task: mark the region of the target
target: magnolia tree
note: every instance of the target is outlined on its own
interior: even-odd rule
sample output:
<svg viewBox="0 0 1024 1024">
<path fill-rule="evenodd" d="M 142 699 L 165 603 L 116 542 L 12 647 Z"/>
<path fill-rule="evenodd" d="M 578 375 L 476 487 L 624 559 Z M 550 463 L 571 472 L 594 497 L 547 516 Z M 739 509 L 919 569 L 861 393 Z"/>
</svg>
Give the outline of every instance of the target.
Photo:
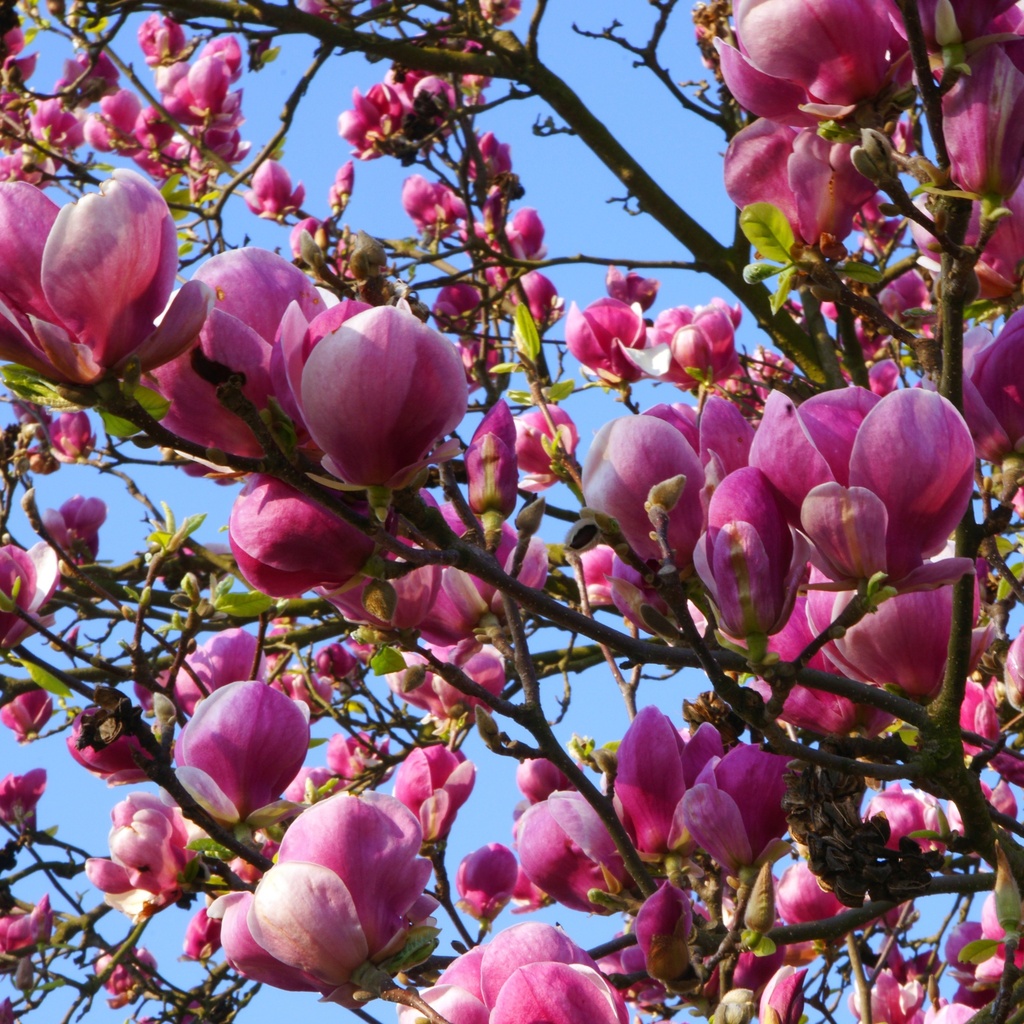
<svg viewBox="0 0 1024 1024">
<path fill-rule="evenodd" d="M 13 422 L 4 432 L 0 521 L 0 582 L 1 721 L 45 766 L 0 780 L 0 1022 L 78 1020 L 104 998 L 137 1021 L 235 1021 L 276 987 L 301 1011 L 319 994 L 338 1016 L 416 1024 L 611 1024 L 699 1015 L 723 1024 L 851 1020 L 908 1024 L 1021 1021 L 1024 1002 L 1021 937 L 1024 644 L 1009 627 L 1024 588 L 1016 538 L 1024 503 L 1024 312 L 1018 313 L 1024 257 L 1024 9 L 1008 0 L 746 0 L 686 6 L 653 0 L 632 25 L 578 32 L 593 46 L 625 50 L 640 86 L 665 91 L 684 126 L 699 119 L 719 134 L 737 229 L 719 242 L 540 55 L 558 48 L 544 0 L 521 12 L 519 0 L 84 2 L 4 5 L 0 217 L 0 348 Z M 563 294 L 556 280 L 571 256 L 546 254 L 544 212 L 522 204 L 532 176 L 502 139 L 502 110 L 525 97 L 547 106 L 540 132 L 572 134 L 689 256 L 662 269 L 692 272 L 707 301 L 675 306 L 644 264 L 596 254 L 607 293 Z M 353 150 L 326 198 L 308 196 L 284 164 L 281 150 L 311 82 L 347 53 L 365 55 L 368 88 L 339 101 L 338 132 Z M 33 481 L 57 471 L 88 495 L 86 468 L 119 481 L 152 515 L 123 564 L 100 561 L 107 505 L 90 495 L 40 509 Z M 242 87 L 297 36 L 315 41 L 313 61 L 286 86 L 280 130 L 250 149 Z M 370 189 L 378 158 L 409 169 L 401 194 L 412 237 L 382 243 L 372 225 L 345 222 L 357 161 Z M 501 761 L 514 760 L 523 803 L 499 810 L 494 841 L 462 856 L 456 820 Z M 234 490 L 225 546 L 198 541 L 198 522 L 150 502 L 182 484 Z M 567 681 L 586 670 L 587 701 L 622 701 L 630 721 L 623 733 L 564 741 L 576 710 Z M 49 789 L 75 793 L 111 823 L 108 849 L 86 849 L 56 826 Z M 145 946 L 163 933 L 203 967 L 174 981 Z M 695 38 L 707 81 L 679 86 L 670 39 Z M 278 252 L 238 244 L 256 216 L 279 226 Z M 563 928 L 500 916 L 510 902 L 522 913 L 557 904 Z M 43 77 L 38 53 L 65 59 L 58 81 Z"/>
</svg>

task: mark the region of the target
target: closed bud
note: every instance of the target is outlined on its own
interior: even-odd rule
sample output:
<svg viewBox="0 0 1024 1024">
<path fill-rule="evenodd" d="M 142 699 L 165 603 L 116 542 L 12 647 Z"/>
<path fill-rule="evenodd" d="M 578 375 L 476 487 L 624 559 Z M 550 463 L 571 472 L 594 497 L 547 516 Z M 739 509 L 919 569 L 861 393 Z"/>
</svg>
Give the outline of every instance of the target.
<svg viewBox="0 0 1024 1024">
<path fill-rule="evenodd" d="M 716 1008 L 713 1019 L 713 1024 L 750 1024 L 755 1011 L 754 994 L 751 990 L 737 988 L 726 993 Z"/>
<path fill-rule="evenodd" d="M 686 486 L 687 478 L 685 474 L 680 474 L 652 486 L 648 494 L 647 501 L 647 508 L 659 507 L 670 513 L 678 502 Z"/>
<path fill-rule="evenodd" d="M 381 243 L 376 239 L 370 236 L 365 231 L 359 230 L 349 260 L 349 265 L 354 275 L 359 279 L 363 280 L 378 277 L 387 260 L 386 253 Z"/>
<path fill-rule="evenodd" d="M 1021 894 L 1002 845 L 997 845 L 996 852 L 997 858 L 994 894 L 997 920 L 1007 934 L 1015 934 L 1019 932 L 1021 921 Z"/>
<path fill-rule="evenodd" d="M 527 536 L 533 536 L 539 529 L 545 513 L 546 505 L 544 498 L 537 498 L 525 506 L 515 519 L 515 527 L 520 534 Z"/>
<path fill-rule="evenodd" d="M 417 664 L 409 667 L 403 674 L 401 688 L 403 693 L 408 693 L 417 689 L 423 685 L 427 676 L 427 670 L 425 665 Z"/>
<path fill-rule="evenodd" d="M 488 748 L 493 750 L 500 746 L 500 730 L 492 715 L 482 705 L 478 705 L 474 708 L 475 722 L 477 729 Z"/>
<path fill-rule="evenodd" d="M 889 139 L 882 133 L 874 129 L 864 128 L 861 132 L 861 144 L 851 150 L 851 160 L 858 171 L 870 180 L 877 183 L 883 183 L 895 177 L 895 169 L 892 157 L 892 147 Z"/>
<path fill-rule="evenodd" d="M 163 694 L 154 692 L 152 700 L 153 711 L 157 720 L 164 726 L 173 725 L 176 719 L 177 711 L 174 703 L 167 697 Z"/>
<path fill-rule="evenodd" d="M 35 981 L 35 975 L 32 963 L 30 958 L 26 956 L 19 959 L 15 969 L 12 981 L 15 988 L 23 992 L 29 992 L 33 989 Z"/>
<path fill-rule="evenodd" d="M 603 747 L 599 747 L 594 750 L 591 758 L 594 764 L 601 773 L 613 779 L 617 769 L 617 759 L 615 753 L 610 749 Z"/>
<path fill-rule="evenodd" d="M 774 883 L 770 863 L 763 863 L 751 892 L 744 917 L 744 923 L 748 929 L 763 935 L 775 924 L 775 914 Z"/>
<path fill-rule="evenodd" d="M 389 582 L 380 580 L 370 580 L 365 587 L 361 598 L 364 609 L 373 617 L 383 622 L 390 622 L 395 613 L 397 602 L 397 595 L 395 589 Z"/>
</svg>

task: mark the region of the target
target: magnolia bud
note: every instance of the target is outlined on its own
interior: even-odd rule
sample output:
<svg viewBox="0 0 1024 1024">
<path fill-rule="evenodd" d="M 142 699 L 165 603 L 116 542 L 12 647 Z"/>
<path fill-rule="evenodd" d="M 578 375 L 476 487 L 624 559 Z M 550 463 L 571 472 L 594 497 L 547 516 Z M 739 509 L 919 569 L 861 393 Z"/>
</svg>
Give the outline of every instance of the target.
<svg viewBox="0 0 1024 1024">
<path fill-rule="evenodd" d="M 1002 845 L 997 845 L 996 850 L 997 859 L 994 892 L 996 913 L 999 924 L 1007 934 L 1015 934 L 1019 931 L 1021 922 L 1021 894 Z"/>
<path fill-rule="evenodd" d="M 750 989 L 733 989 L 724 995 L 714 1013 L 713 1024 L 749 1024 L 755 1011 L 754 994 Z"/>
<path fill-rule="evenodd" d="M 390 622 L 395 613 L 397 602 L 397 595 L 395 589 L 389 582 L 380 580 L 370 580 L 364 588 L 361 598 L 364 609 L 373 617 L 383 622 Z"/>
<path fill-rule="evenodd" d="M 877 183 L 883 183 L 895 177 L 895 168 L 892 157 L 892 148 L 890 140 L 882 133 L 874 129 L 864 128 L 861 132 L 861 145 L 853 147 L 851 154 L 851 160 L 858 171 L 870 180 Z"/>
<path fill-rule="evenodd" d="M 659 507 L 670 513 L 678 502 L 686 486 L 687 478 L 685 474 L 679 474 L 651 487 L 647 497 L 647 508 Z"/>
<path fill-rule="evenodd" d="M 751 891 L 744 917 L 744 923 L 748 929 L 763 935 L 775 924 L 775 916 L 774 884 L 770 863 L 763 863 Z"/>
</svg>

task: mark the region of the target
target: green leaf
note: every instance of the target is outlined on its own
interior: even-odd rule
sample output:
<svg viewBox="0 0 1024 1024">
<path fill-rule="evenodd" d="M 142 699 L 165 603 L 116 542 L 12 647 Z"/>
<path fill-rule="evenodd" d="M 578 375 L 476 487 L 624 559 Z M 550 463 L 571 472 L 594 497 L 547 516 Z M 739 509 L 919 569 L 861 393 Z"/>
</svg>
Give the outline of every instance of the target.
<svg viewBox="0 0 1024 1024">
<path fill-rule="evenodd" d="M 749 284 L 754 284 L 768 279 L 782 272 L 785 268 L 772 263 L 755 262 L 745 266 L 743 272 L 743 279 Z"/>
<path fill-rule="evenodd" d="M 407 668 L 405 660 L 398 651 L 390 647 L 383 647 L 370 659 L 370 666 L 377 677 L 394 672 L 402 671 Z"/>
<path fill-rule="evenodd" d="M 0 373 L 6 386 L 18 397 L 59 410 L 77 410 L 92 404 L 88 389 L 81 389 L 82 402 L 73 402 L 56 391 L 53 384 L 34 370 L 14 364 L 0 366 Z M 64 391 L 79 390 L 66 386 Z"/>
<path fill-rule="evenodd" d="M 547 389 L 547 397 L 552 402 L 559 402 L 570 396 L 575 391 L 575 381 L 568 379 L 554 384 Z"/>
<path fill-rule="evenodd" d="M 23 659 L 18 659 L 31 678 L 38 686 L 57 697 L 69 698 L 73 695 L 70 688 L 44 668 L 30 661 Z"/>
<path fill-rule="evenodd" d="M 776 945 L 774 941 L 767 936 L 752 930 L 744 930 L 742 934 L 742 939 L 745 947 L 757 957 L 762 957 L 772 955 L 776 950 Z"/>
<path fill-rule="evenodd" d="M 531 362 L 535 362 L 540 353 L 540 337 L 533 317 L 526 303 L 520 303 L 515 309 L 515 325 L 513 331 L 513 337 L 518 353 Z"/>
<path fill-rule="evenodd" d="M 878 269 L 868 264 L 856 261 L 851 261 L 838 268 L 843 275 L 853 280 L 868 284 L 876 283 L 882 279 L 882 274 Z"/>
<path fill-rule="evenodd" d="M 927 183 L 919 186 L 910 193 L 912 199 L 923 193 L 927 193 L 942 196 L 966 199 L 974 201 L 979 201 L 983 198 L 980 194 L 962 190 L 943 188 L 935 184 Z"/>
<path fill-rule="evenodd" d="M 274 606 L 275 600 L 257 591 L 252 591 L 244 593 L 228 593 L 212 602 L 215 610 L 236 617 L 248 618 L 257 616 L 267 611 Z"/>
<path fill-rule="evenodd" d="M 780 276 L 776 290 L 771 297 L 770 303 L 773 313 L 778 313 L 787 300 L 792 286 L 793 277 L 796 273 L 797 268 L 791 265 L 784 270 Z"/>
<path fill-rule="evenodd" d="M 740 213 L 739 224 L 742 231 L 758 253 L 764 258 L 785 264 L 791 261 L 791 252 L 796 240 L 791 226 L 783 212 L 772 204 L 763 202 L 748 205 Z"/>
<path fill-rule="evenodd" d="M 325 737 L 312 737 L 309 742 L 308 747 L 311 750 L 327 743 L 328 739 Z"/>
<path fill-rule="evenodd" d="M 503 362 L 494 365 L 488 368 L 488 372 L 492 375 L 498 375 L 516 372 L 522 369 L 521 363 Z"/>
<path fill-rule="evenodd" d="M 100 409 L 99 414 L 108 435 L 112 437 L 123 438 L 128 438 L 140 432 L 136 426 L 128 421 L 104 410 Z"/>
<path fill-rule="evenodd" d="M 236 855 L 226 847 L 212 839 L 206 838 L 200 838 L 192 841 L 187 844 L 186 849 L 206 854 L 222 860 L 231 860 Z"/>
<path fill-rule="evenodd" d="M 141 386 L 136 386 L 132 396 L 141 407 L 151 416 L 158 421 L 165 417 L 170 407 L 170 402 L 157 392 L 149 388 Z"/>
<path fill-rule="evenodd" d="M 999 941 L 995 939 L 980 939 L 967 943 L 960 951 L 957 958 L 960 963 L 980 964 L 988 960 L 998 951 Z"/>
<path fill-rule="evenodd" d="M 531 392 L 511 389 L 505 394 L 509 401 L 517 405 L 526 405 L 528 406 L 533 404 L 533 400 Z"/>
</svg>

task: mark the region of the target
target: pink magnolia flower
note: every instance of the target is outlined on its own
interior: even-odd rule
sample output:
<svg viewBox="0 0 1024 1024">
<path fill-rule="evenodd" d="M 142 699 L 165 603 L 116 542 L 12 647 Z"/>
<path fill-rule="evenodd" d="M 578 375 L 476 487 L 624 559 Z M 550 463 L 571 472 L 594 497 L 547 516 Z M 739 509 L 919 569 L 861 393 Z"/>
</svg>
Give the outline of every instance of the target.
<svg viewBox="0 0 1024 1024">
<path fill-rule="evenodd" d="M 376 307 L 347 320 L 337 331 L 324 337 L 310 354 L 302 374 L 301 406 L 309 432 L 326 455 L 323 466 L 345 483 L 358 487 L 383 489 L 406 486 L 423 466 L 442 454 L 433 448 L 439 438 L 454 430 L 466 413 L 467 395 L 463 365 L 455 348 L 437 333 L 416 319 L 407 308 Z"/>
<path fill-rule="evenodd" d="M 407 572 L 403 575 L 388 581 L 395 594 L 395 601 L 393 611 L 387 620 L 380 618 L 381 609 L 375 609 L 379 614 L 374 614 L 365 606 L 363 598 L 370 581 L 355 584 L 339 593 L 324 592 L 324 596 L 351 622 L 366 624 L 381 630 L 417 629 L 434 606 L 441 582 L 442 570 L 439 565 L 425 565 Z"/>
<path fill-rule="evenodd" d="M 57 556 L 49 546 L 41 541 L 26 551 L 13 545 L 0 546 L 0 595 L 15 604 L 19 610 L 43 625 L 49 626 L 53 621 L 51 616 L 39 616 L 40 609 L 50 600 L 57 588 L 60 579 Z M 22 619 L 12 611 L 0 611 L 0 647 L 13 647 L 35 631 L 30 621 Z"/>
<path fill-rule="evenodd" d="M 928 563 L 924 560 L 940 553 L 967 506 L 974 484 L 974 446 L 963 418 L 943 397 L 921 389 L 899 390 L 880 399 L 866 389 L 852 388 L 819 395 L 797 407 L 778 391 L 768 396 L 763 419 L 751 447 L 750 464 L 761 469 L 776 489 L 792 525 L 799 525 L 815 546 L 811 559 L 829 578 L 839 582 L 868 578 L 877 572 L 886 572 L 891 583 L 903 590 L 955 581 L 974 567 L 967 559 L 945 559 Z"/>
<path fill-rule="evenodd" d="M 267 669 L 266 659 L 261 653 L 257 660 L 258 641 L 254 635 L 240 628 L 231 628 L 218 633 L 200 645 L 184 659 L 187 667 L 180 670 L 173 683 L 175 699 L 186 715 L 192 716 L 199 700 L 228 684 L 246 679 L 264 680 Z"/>
<path fill-rule="evenodd" d="M 268 160 L 261 164 L 254 174 L 252 180 L 252 189 L 244 193 L 243 197 L 250 210 L 261 218 L 279 220 L 295 212 L 300 208 L 305 197 L 305 189 L 301 182 L 293 189 L 290 175 L 279 162 Z"/>
<path fill-rule="evenodd" d="M 422 961 L 433 948 L 430 913 L 437 903 L 421 894 L 431 871 L 429 861 L 418 856 L 422 837 L 414 816 L 392 797 L 370 792 L 357 797 L 341 794 L 313 806 L 298 817 L 283 838 L 276 864 L 263 877 L 255 893 L 234 893 L 216 900 L 209 910 L 210 916 L 222 920 L 222 941 L 228 963 L 254 980 L 293 990 L 317 990 L 329 1001 L 353 1008 L 361 1004 L 352 997 L 360 989 L 359 972 L 375 965 L 389 973 Z"/>
<path fill-rule="evenodd" d="M 176 227 L 164 199 L 153 186 L 131 171 L 117 169 L 100 190 L 60 209 L 36 189 L 20 182 L 0 184 L 0 264 L 3 280 L 0 297 L 11 313 L 0 325 L 0 356 L 67 383 L 92 384 L 108 373 L 121 374 L 130 359 L 137 358 L 144 372 L 177 356 L 197 336 L 212 303 L 212 295 L 200 282 L 189 282 L 180 289 L 167 309 L 178 267 Z"/>
<path fill-rule="evenodd" d="M 172 63 L 183 56 L 187 41 L 182 26 L 169 17 L 154 13 L 147 17 L 139 27 L 137 34 L 139 45 L 149 66 Z"/>
<path fill-rule="evenodd" d="M 802 1016 L 804 1004 L 803 983 L 807 972 L 806 968 L 799 970 L 791 966 L 784 966 L 775 973 L 762 994 L 759 1009 L 759 1018 L 762 1024 L 798 1024 Z"/>
<path fill-rule="evenodd" d="M 477 515 L 486 517 L 491 514 L 499 521 L 511 516 L 517 502 L 518 469 L 516 451 L 517 431 L 509 408 L 504 400 L 499 400 L 489 411 L 478 426 L 465 453 L 465 464 L 468 481 L 468 500 L 471 510 Z"/>
<path fill-rule="evenodd" d="M 610 297 L 630 305 L 637 302 L 643 311 L 647 311 L 655 302 L 660 285 L 659 280 L 652 278 L 645 278 L 633 271 L 624 274 L 614 266 L 609 266 L 606 276 L 606 291 Z"/>
<path fill-rule="evenodd" d="M 121 733 L 114 741 L 96 749 L 84 741 L 83 729 L 101 710 L 97 707 L 90 707 L 82 711 L 74 720 L 70 734 L 66 737 L 66 746 L 72 758 L 96 777 L 106 780 L 109 786 L 140 783 L 148 781 L 147 773 L 138 765 L 137 758 L 149 759 L 137 737 L 128 733 Z"/>
<path fill-rule="evenodd" d="M 377 740 L 365 731 L 349 736 L 337 732 L 329 738 L 326 750 L 326 760 L 329 770 L 345 784 L 368 777 L 373 778 L 370 772 L 375 772 L 378 780 L 383 781 L 389 773 L 380 773 L 383 758 L 388 755 L 389 739 Z"/>
<path fill-rule="evenodd" d="M 274 597 L 295 597 L 317 586 L 333 589 L 342 587 L 357 577 L 373 550 L 373 543 L 368 537 L 301 493 L 275 478 L 257 475 L 252 476 L 234 504 L 229 520 L 229 541 L 241 574 L 255 588 Z"/>
<path fill-rule="evenodd" d="M 353 154 L 362 160 L 374 159 L 387 152 L 387 141 L 399 132 L 405 111 L 399 94 L 389 85 L 378 82 L 364 96 L 357 87 L 352 92 L 353 109 L 339 115 L 338 128 L 339 134 L 354 147 Z"/>
<path fill-rule="evenodd" d="M 17 695 L 0 708 L 0 721 L 13 732 L 18 742 L 22 744 L 28 743 L 36 737 L 52 716 L 53 702 L 50 694 L 41 689 L 33 689 Z"/>
<path fill-rule="evenodd" d="M 713 385 L 740 373 L 740 366 L 735 347 L 733 319 L 728 308 L 722 300 L 715 300 L 709 305 L 694 309 L 684 306 L 662 312 L 656 319 L 646 347 L 629 351 L 628 355 L 651 377 L 672 383 L 686 390 L 696 389 L 700 384 Z"/>
<path fill-rule="evenodd" d="M 178 808 L 167 805 L 157 796 L 143 792 L 135 792 L 116 805 L 111 814 L 113 825 L 108 837 L 111 859 L 90 858 L 86 863 L 86 873 L 91 883 L 105 893 L 105 902 L 138 922 L 178 900 L 182 894 L 181 872 L 196 854 L 186 848 L 190 839 L 184 818 Z"/>
<path fill-rule="evenodd" d="M 711 496 L 708 513 L 708 529 L 694 551 L 694 564 L 717 610 L 720 629 L 733 638 L 745 640 L 754 658 L 764 655 L 767 636 L 780 630 L 792 612 L 798 588 L 806 579 L 809 548 L 801 536 L 795 535 L 785 520 L 766 476 L 756 467 L 743 467 L 727 475 Z"/>
<path fill-rule="evenodd" d="M 519 469 L 523 476 L 519 483 L 523 489 L 535 493 L 554 485 L 559 481 L 559 477 L 552 469 L 552 447 L 554 438 L 558 436 L 561 449 L 571 456 L 575 451 L 579 441 L 578 431 L 575 424 L 567 412 L 557 405 L 548 404 L 545 410 L 537 409 L 524 413 L 514 419 L 516 436 L 515 448 Z"/>
<path fill-rule="evenodd" d="M 625 303 L 613 298 L 598 299 L 581 312 L 574 302 L 570 309 L 565 324 L 566 344 L 570 352 L 588 372 L 613 385 L 637 381 L 644 372 L 628 354 L 626 350 L 641 350 L 647 345 L 647 332 L 642 315 Z"/>
<path fill-rule="evenodd" d="M 611 913 L 610 909 L 589 900 L 591 890 L 618 893 L 632 883 L 604 824 L 582 795 L 575 791 L 557 791 L 541 802 L 531 805 L 516 822 L 515 831 L 517 849 L 523 871 L 532 883 L 550 897 L 568 908 L 590 913 Z"/>
<path fill-rule="evenodd" d="M 431 182 L 419 174 L 407 178 L 403 186 L 401 198 L 403 207 L 420 233 L 434 239 L 443 238 L 455 231 L 459 222 L 467 216 L 465 204 L 452 189 L 440 182 Z"/>
<path fill-rule="evenodd" d="M 995 337 L 982 328 L 969 331 L 966 339 L 964 358 L 964 415 L 973 437 L 978 456 L 999 466 L 1008 457 L 1024 454 L 1024 396 L 1017 384 L 1022 368 L 1020 353 L 1024 317 L 1014 313 Z"/>
<path fill-rule="evenodd" d="M 108 1004 L 113 1010 L 124 1007 L 134 1000 L 150 981 L 149 972 L 157 969 L 157 960 L 145 947 L 135 947 L 131 952 L 131 963 L 120 962 L 116 964 L 104 983 L 104 989 L 109 993 Z M 103 954 L 95 962 L 93 970 L 98 975 L 105 974 L 113 957 L 108 954 Z"/>
<path fill-rule="evenodd" d="M 544 1021 L 548 1024 L 628 1024 L 628 1013 L 620 995 L 606 981 L 594 961 L 559 930 L 547 924 L 525 923 L 502 931 L 487 945 L 477 947 L 459 958 L 439 976 L 437 985 L 420 993 L 427 1003 L 453 1024 L 521 1024 L 528 1021 Z M 411 1008 L 399 1008 L 399 1024 L 414 1024 L 419 1012 Z"/>
<path fill-rule="evenodd" d="M 263 682 L 253 680 L 230 683 L 197 703 L 193 716 L 179 736 L 174 749 L 178 777 L 184 787 L 216 820 L 229 824 L 244 822 L 267 825 L 288 810 L 274 803 L 301 768 L 309 745 L 309 711 L 306 703 L 292 700 Z"/>
<path fill-rule="evenodd" d="M 809 128 L 799 130 L 760 119 L 740 131 L 730 142 L 725 159 L 725 185 L 729 197 L 740 208 L 759 202 L 771 203 L 785 215 L 797 237 L 809 245 L 832 244 L 847 237 L 852 229 L 854 216 L 865 202 L 875 194 L 876 186 L 856 170 L 851 161 L 849 144 L 828 142 Z"/>
<path fill-rule="evenodd" d="M 49 437 L 52 454 L 61 462 L 74 462 L 88 458 L 95 445 L 95 436 L 87 413 L 80 411 L 63 413 L 49 426 Z"/>
<path fill-rule="evenodd" d="M 805 861 L 800 860 L 785 870 L 779 881 L 775 883 L 775 897 L 776 907 L 783 921 L 790 924 L 796 924 L 829 919 L 845 909 L 835 895 L 822 889 Z"/>
<path fill-rule="evenodd" d="M 183 945 L 185 958 L 191 960 L 206 960 L 218 951 L 221 944 L 220 940 L 221 922 L 208 916 L 207 910 L 204 906 L 192 917 L 186 930 Z"/>
<path fill-rule="evenodd" d="M 49 895 L 45 894 L 29 913 L 17 908 L 0 917 L 0 953 L 9 954 L 48 942 L 52 931 L 53 913 L 49 905 Z"/>
<path fill-rule="evenodd" d="M 689 940 L 693 918 L 689 896 L 674 885 L 666 881 L 652 896 L 645 900 L 636 916 L 635 929 L 638 944 L 644 954 L 646 969 L 651 977 L 667 983 L 677 981 L 686 973 L 689 966 Z"/>
<path fill-rule="evenodd" d="M 80 495 L 74 495 L 62 504 L 59 510 L 47 509 L 42 512 L 42 520 L 55 542 L 79 564 L 95 562 L 99 549 L 99 530 L 107 518 L 107 504 L 99 498 L 85 498 Z"/>
<path fill-rule="evenodd" d="M 453 752 L 442 746 L 415 747 L 398 768 L 395 778 L 394 796 L 418 817 L 425 843 L 447 838 L 459 809 L 470 796 L 475 782 L 475 765 L 460 752 Z"/>
<path fill-rule="evenodd" d="M 46 787 L 47 774 L 45 769 L 37 768 L 29 771 L 24 775 L 7 774 L 0 782 L 0 820 L 19 828 L 35 829 L 36 823 L 36 807 Z"/>
<path fill-rule="evenodd" d="M 334 213 L 338 214 L 346 207 L 354 186 L 354 164 L 350 159 L 342 165 L 336 174 L 335 179 L 328 193 L 328 203 Z"/>
<path fill-rule="evenodd" d="M 389 687 L 398 698 L 413 706 L 424 710 L 441 725 L 460 719 L 477 706 L 486 706 L 480 698 L 464 694 L 435 673 L 424 669 L 427 660 L 419 654 L 405 653 L 403 657 L 409 667 L 403 671 L 387 674 L 386 679 Z M 458 649 L 438 649 L 437 653 L 441 660 L 458 666 L 475 682 L 497 697 L 505 685 L 505 670 L 503 660 L 494 647 L 486 646 L 468 655 Z"/>
<path fill-rule="evenodd" d="M 558 293 L 556 285 L 538 270 L 525 273 L 518 281 L 526 295 L 527 305 L 535 321 L 542 327 L 550 326 L 563 315 L 564 300 Z M 520 301 L 518 289 L 513 289 L 510 296 L 516 305 Z"/>
<path fill-rule="evenodd" d="M 743 744 L 732 749 L 722 757 L 709 760 L 692 787 L 688 788 L 682 799 L 682 821 L 697 843 L 733 875 L 748 874 L 763 863 L 773 861 L 790 849 L 781 838 L 787 827 L 782 802 L 785 785 L 783 778 L 788 762 L 784 756 L 767 753 L 754 746 Z"/>
<path fill-rule="evenodd" d="M 527 759 L 519 763 L 516 772 L 516 785 L 530 805 L 546 800 L 555 791 L 574 789 L 573 785 L 561 770 L 551 762 L 545 759 Z"/>
<path fill-rule="evenodd" d="M 669 515 L 668 540 L 674 552 L 676 564 L 681 570 L 690 566 L 703 523 L 700 495 L 704 474 L 698 456 L 679 431 L 655 416 L 642 415 L 619 418 L 606 423 L 594 438 L 583 466 L 582 483 L 587 505 L 616 519 L 625 538 L 642 559 L 660 559 L 661 551 L 651 536 L 652 526 L 644 506 L 652 487 L 680 475 L 686 478 L 683 493 Z"/>
<path fill-rule="evenodd" d="M 460 862 L 456 876 L 456 887 L 460 897 L 458 905 L 477 921 L 488 924 L 494 920 L 512 897 L 518 877 L 518 863 L 513 852 L 500 843 L 491 843 L 468 855 Z"/>
</svg>

